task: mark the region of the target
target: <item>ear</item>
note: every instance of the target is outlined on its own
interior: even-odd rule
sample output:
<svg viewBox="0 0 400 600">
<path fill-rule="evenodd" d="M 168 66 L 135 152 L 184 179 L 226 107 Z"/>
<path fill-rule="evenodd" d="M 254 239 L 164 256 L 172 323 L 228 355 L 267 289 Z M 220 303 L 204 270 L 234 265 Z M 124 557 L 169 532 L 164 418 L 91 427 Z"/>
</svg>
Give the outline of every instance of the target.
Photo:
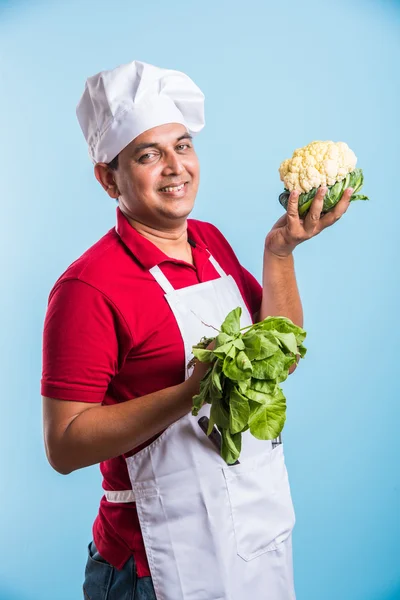
<svg viewBox="0 0 400 600">
<path fill-rule="evenodd" d="M 115 178 L 115 172 L 105 163 L 97 163 L 94 167 L 94 172 L 96 178 L 111 198 L 117 199 L 120 195 L 117 184 Z"/>
</svg>

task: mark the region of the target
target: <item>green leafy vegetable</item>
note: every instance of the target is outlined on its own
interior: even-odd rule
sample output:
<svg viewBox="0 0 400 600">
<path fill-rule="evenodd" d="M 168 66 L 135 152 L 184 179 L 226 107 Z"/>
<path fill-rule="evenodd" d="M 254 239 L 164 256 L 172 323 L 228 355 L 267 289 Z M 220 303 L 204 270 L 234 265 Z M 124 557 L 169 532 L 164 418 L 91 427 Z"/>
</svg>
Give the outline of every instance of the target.
<svg viewBox="0 0 400 600">
<path fill-rule="evenodd" d="M 221 454 L 225 459 L 228 464 L 233 464 L 239 458 L 241 450 L 242 437 L 241 433 L 232 434 L 229 429 L 222 429 L 221 433 L 222 435 L 222 450 Z"/>
<path fill-rule="evenodd" d="M 356 194 L 362 187 L 364 179 L 362 169 L 356 168 L 341 181 L 337 182 L 333 185 L 328 187 L 327 193 L 324 199 L 322 214 L 329 212 L 340 200 L 346 188 L 351 186 L 354 190 L 352 197 L 351 195 L 350 201 L 362 200 L 370 200 L 367 196 Z M 301 193 L 298 200 L 299 214 L 302 218 L 306 215 L 319 188 L 314 188 L 307 193 Z M 290 192 L 286 189 L 279 195 L 279 201 L 282 206 L 287 209 Z"/>
<path fill-rule="evenodd" d="M 229 335 L 234 335 L 239 333 L 240 329 L 240 322 L 241 308 L 239 307 L 229 313 L 221 327 L 221 331 Z"/>
<path fill-rule="evenodd" d="M 241 432 L 248 423 L 250 414 L 249 400 L 239 392 L 237 388 L 233 387 L 230 394 L 230 431 L 235 434 Z"/>
<path fill-rule="evenodd" d="M 276 438 L 283 429 L 286 418 L 286 400 L 282 390 L 278 389 L 274 395 L 268 396 L 265 401 L 257 406 L 250 416 L 249 420 L 250 432 L 257 438 L 261 440 L 268 440 Z"/>
<path fill-rule="evenodd" d="M 252 435 L 261 440 L 275 439 L 283 429 L 286 417 L 286 399 L 279 384 L 287 378 L 290 367 L 295 364 L 297 356 L 304 357 L 306 352 L 303 342 L 307 333 L 285 317 L 269 317 L 251 326 L 240 329 L 241 308 L 237 308 L 228 314 L 221 327 L 221 331 L 214 340 L 214 350 L 206 350 L 213 338 L 203 338 L 193 349 L 194 357 L 203 362 L 210 363 L 210 367 L 200 384 L 199 394 L 193 397 L 192 413 L 195 417 L 205 403 L 211 404 L 208 436 L 216 425 L 222 436 L 221 455 L 228 464 L 235 463 L 241 453 L 242 434 L 249 430 Z"/>
</svg>

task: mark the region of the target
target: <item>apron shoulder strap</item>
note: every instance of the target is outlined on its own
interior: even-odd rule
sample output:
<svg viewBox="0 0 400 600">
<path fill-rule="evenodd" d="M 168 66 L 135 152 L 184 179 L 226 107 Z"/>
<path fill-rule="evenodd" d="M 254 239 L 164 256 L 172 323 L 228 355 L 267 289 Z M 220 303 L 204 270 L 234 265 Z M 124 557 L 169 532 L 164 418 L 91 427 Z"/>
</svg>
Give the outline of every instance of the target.
<svg viewBox="0 0 400 600">
<path fill-rule="evenodd" d="M 210 254 L 209 260 L 216 270 L 221 277 L 226 277 L 226 274 L 222 268 L 213 256 Z"/>
<path fill-rule="evenodd" d="M 174 291 L 173 287 L 158 265 L 152 267 L 149 271 L 166 294 Z M 209 258 L 210 262 L 221 277 L 226 277 L 226 274 L 214 257 L 210 254 Z"/>
<path fill-rule="evenodd" d="M 150 269 L 150 272 L 160 286 L 166 294 L 174 291 L 173 287 L 167 278 L 163 273 L 159 267 L 158 264 Z"/>
</svg>

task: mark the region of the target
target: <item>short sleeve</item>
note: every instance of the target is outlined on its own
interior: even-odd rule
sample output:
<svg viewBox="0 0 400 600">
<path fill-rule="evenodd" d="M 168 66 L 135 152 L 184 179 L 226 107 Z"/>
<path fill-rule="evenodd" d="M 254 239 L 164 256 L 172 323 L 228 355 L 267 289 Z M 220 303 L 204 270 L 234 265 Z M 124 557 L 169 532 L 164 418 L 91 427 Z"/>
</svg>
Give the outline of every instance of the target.
<svg viewBox="0 0 400 600">
<path fill-rule="evenodd" d="M 129 332 L 114 304 L 96 288 L 78 279 L 69 279 L 57 284 L 51 292 L 45 319 L 43 335 L 41 395 L 58 399 L 88 402 L 101 402 L 112 379 L 118 371 L 121 351 L 121 343 L 129 337 Z"/>
</svg>

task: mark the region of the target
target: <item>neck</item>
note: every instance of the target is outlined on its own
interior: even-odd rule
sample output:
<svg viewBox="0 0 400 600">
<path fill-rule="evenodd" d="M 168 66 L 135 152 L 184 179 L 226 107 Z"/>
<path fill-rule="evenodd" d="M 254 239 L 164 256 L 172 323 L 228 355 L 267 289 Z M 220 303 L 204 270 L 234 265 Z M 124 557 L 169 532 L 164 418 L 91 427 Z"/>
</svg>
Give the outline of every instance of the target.
<svg viewBox="0 0 400 600">
<path fill-rule="evenodd" d="M 132 218 L 128 217 L 131 226 L 135 229 L 144 237 L 150 241 L 169 257 L 184 261 L 193 264 L 191 248 L 188 242 L 187 231 L 187 221 L 174 228 L 167 229 L 165 228 L 155 228 Z"/>
</svg>

